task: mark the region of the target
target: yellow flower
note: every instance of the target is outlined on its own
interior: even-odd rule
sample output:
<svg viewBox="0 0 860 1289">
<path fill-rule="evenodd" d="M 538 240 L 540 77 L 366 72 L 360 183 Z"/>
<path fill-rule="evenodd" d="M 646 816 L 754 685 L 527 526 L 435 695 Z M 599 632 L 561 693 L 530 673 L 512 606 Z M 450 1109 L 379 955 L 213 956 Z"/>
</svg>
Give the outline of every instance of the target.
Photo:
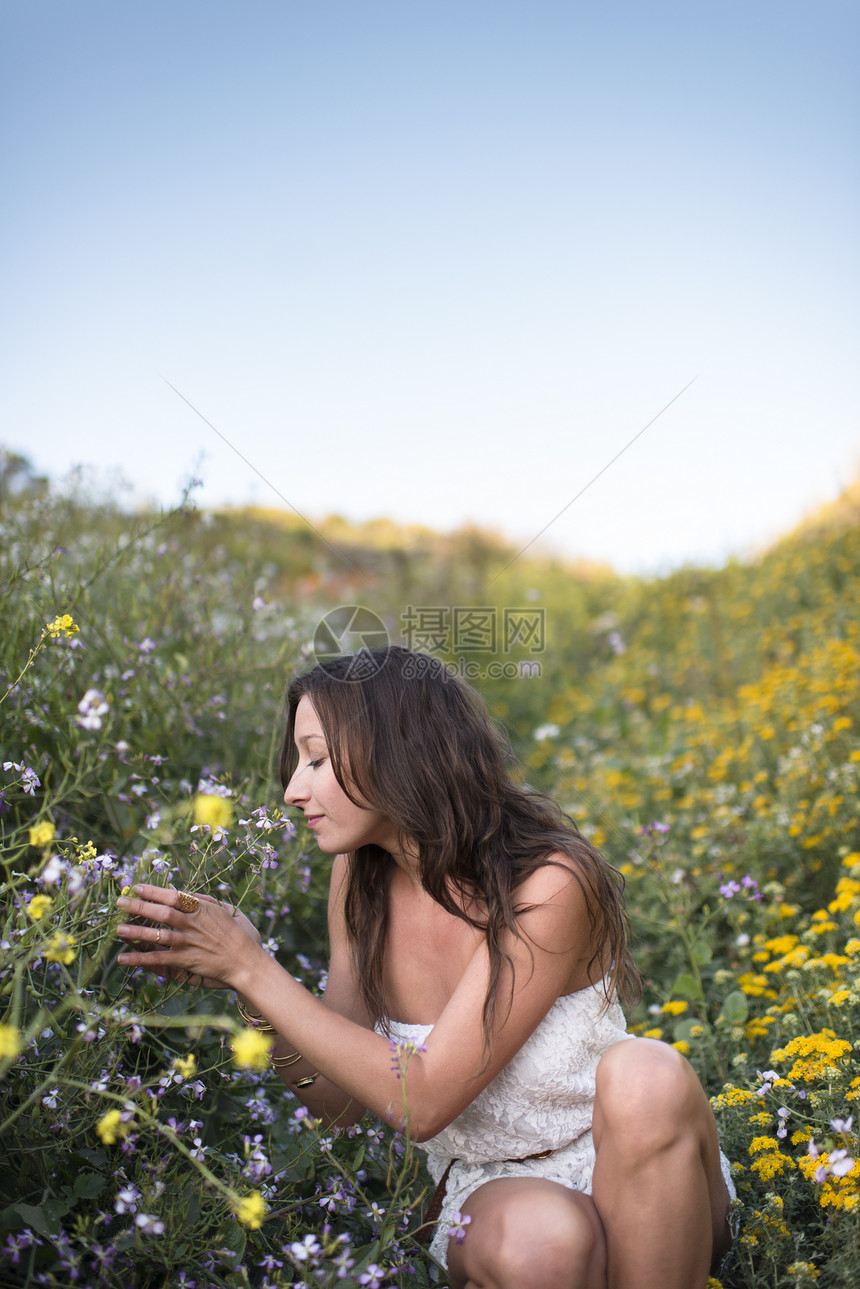
<svg viewBox="0 0 860 1289">
<path fill-rule="evenodd" d="M 657 1039 L 662 1039 L 663 1035 L 663 1032 L 661 1028 L 652 1028 L 644 1031 L 643 1036 L 648 1038 Z"/>
<path fill-rule="evenodd" d="M 215 829 L 221 829 L 228 828 L 232 822 L 233 816 L 233 807 L 231 801 L 218 795 L 199 793 L 193 799 L 193 813 L 195 825 L 205 825 Z"/>
<path fill-rule="evenodd" d="M 17 1057 L 22 1049 L 21 1035 L 18 1029 L 12 1025 L 0 1024 L 0 1059 Z"/>
<path fill-rule="evenodd" d="M 76 940 L 72 936 L 57 932 L 53 937 L 47 949 L 45 956 L 48 961 L 61 963 L 65 965 L 71 964 L 75 957 Z"/>
<path fill-rule="evenodd" d="M 172 1069 L 178 1073 L 184 1078 L 191 1078 L 196 1071 L 197 1059 L 193 1053 L 184 1058 L 177 1057 L 172 1064 Z"/>
<path fill-rule="evenodd" d="M 241 1223 L 251 1229 L 258 1229 L 262 1224 L 263 1219 L 267 1211 L 267 1206 L 259 1191 L 255 1191 L 241 1199 L 235 1207 L 235 1213 Z"/>
<path fill-rule="evenodd" d="M 56 617 L 50 622 L 46 623 L 45 631 L 50 637 L 55 639 L 61 636 L 68 638 L 79 632 L 80 629 L 68 613 Z"/>
<path fill-rule="evenodd" d="M 672 1046 L 683 1055 L 688 1055 L 690 1051 L 690 1044 L 684 1040 L 679 1040 L 672 1043 Z"/>
<path fill-rule="evenodd" d="M 837 1062 L 841 1061 L 851 1049 L 851 1042 L 837 1039 L 833 1030 L 823 1029 L 820 1033 L 794 1038 L 783 1049 L 775 1049 L 771 1052 L 770 1059 L 772 1063 L 784 1062 L 791 1058 L 796 1058 L 787 1076 L 790 1081 L 810 1081 L 821 1078 L 831 1078 L 839 1073 Z"/>
<path fill-rule="evenodd" d="M 827 1001 L 829 1005 L 838 1007 L 843 1005 L 852 998 L 852 993 L 850 989 L 843 987 L 834 990 Z"/>
<path fill-rule="evenodd" d="M 96 1123 L 96 1133 L 104 1144 L 112 1145 L 129 1134 L 131 1124 L 122 1120 L 120 1109 L 111 1109 Z"/>
<path fill-rule="evenodd" d="M 759 1104 L 764 1104 L 756 1093 L 746 1089 L 742 1089 L 730 1084 L 726 1084 L 721 1093 L 711 1099 L 711 1106 L 715 1111 L 755 1102 Z"/>
<path fill-rule="evenodd" d="M 53 840 L 56 830 L 54 824 L 47 820 L 43 820 L 29 829 L 29 844 L 33 847 L 45 847 Z"/>
<path fill-rule="evenodd" d="M 778 1150 L 764 1152 L 750 1163 L 750 1170 L 759 1174 L 761 1181 L 767 1182 L 787 1169 L 793 1169 L 797 1166 L 792 1158 L 778 1151 Z"/>
<path fill-rule="evenodd" d="M 234 1035 L 231 1041 L 234 1063 L 241 1068 L 248 1068 L 261 1070 L 266 1068 L 268 1056 L 273 1041 L 265 1035 L 254 1029 L 247 1028 Z"/>
<path fill-rule="evenodd" d="M 29 902 L 26 908 L 28 915 L 34 920 L 40 920 L 47 915 L 51 908 L 53 903 L 51 897 L 41 894 L 33 897 Z"/>
<path fill-rule="evenodd" d="M 749 1151 L 750 1155 L 764 1151 L 775 1151 L 779 1149 L 779 1144 L 776 1138 L 764 1136 L 754 1138 L 749 1147 Z"/>
<path fill-rule="evenodd" d="M 688 1002 L 680 1000 L 672 1000 L 664 1004 L 661 1008 L 661 1012 L 673 1015 L 679 1015 L 686 1011 L 688 1007 Z"/>
</svg>

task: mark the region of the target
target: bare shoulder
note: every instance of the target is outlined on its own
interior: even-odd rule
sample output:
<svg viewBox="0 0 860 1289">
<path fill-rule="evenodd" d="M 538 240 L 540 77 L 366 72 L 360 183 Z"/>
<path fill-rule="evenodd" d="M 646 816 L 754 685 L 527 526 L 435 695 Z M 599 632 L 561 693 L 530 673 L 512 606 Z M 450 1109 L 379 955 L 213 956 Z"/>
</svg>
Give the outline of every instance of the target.
<svg viewBox="0 0 860 1289">
<path fill-rule="evenodd" d="M 547 905 L 566 907 L 575 906 L 586 901 L 582 876 L 575 861 L 565 852 L 555 852 L 547 857 L 546 861 L 525 879 L 516 890 L 516 910 L 518 914 Z"/>
<path fill-rule="evenodd" d="M 590 908 L 586 882 L 573 859 L 565 853 L 559 852 L 548 857 L 548 861 L 528 876 L 515 892 L 515 908 L 518 930 L 532 950 L 542 950 L 552 955 L 560 954 L 570 959 L 573 973 L 567 981 L 563 991 L 568 991 L 589 981 L 580 979 L 580 965 L 593 957 L 595 948 L 593 941 L 593 916 Z"/>
</svg>

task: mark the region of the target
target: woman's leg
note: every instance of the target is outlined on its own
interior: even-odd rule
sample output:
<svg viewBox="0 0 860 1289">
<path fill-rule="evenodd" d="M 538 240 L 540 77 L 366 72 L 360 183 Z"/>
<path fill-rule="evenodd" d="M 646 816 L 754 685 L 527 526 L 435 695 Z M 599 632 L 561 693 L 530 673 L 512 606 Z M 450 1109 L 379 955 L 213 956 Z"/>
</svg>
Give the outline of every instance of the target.
<svg viewBox="0 0 860 1289">
<path fill-rule="evenodd" d="M 605 1053 L 598 1065 L 593 1125 L 596 1160 L 591 1193 L 607 1237 L 608 1289 L 704 1289 L 713 1260 L 727 1250 L 730 1241 L 726 1219 L 729 1197 L 721 1171 L 716 1125 L 704 1091 L 689 1063 L 672 1047 L 654 1040 L 638 1039 L 620 1042 Z"/>
<path fill-rule="evenodd" d="M 543 1178 L 526 1177 L 497 1179 L 484 1184 L 471 1195 L 462 1210 L 472 1218 L 461 1245 L 449 1239 L 448 1260 L 451 1289 L 606 1289 L 605 1245 L 601 1225 L 590 1197 Z"/>
</svg>

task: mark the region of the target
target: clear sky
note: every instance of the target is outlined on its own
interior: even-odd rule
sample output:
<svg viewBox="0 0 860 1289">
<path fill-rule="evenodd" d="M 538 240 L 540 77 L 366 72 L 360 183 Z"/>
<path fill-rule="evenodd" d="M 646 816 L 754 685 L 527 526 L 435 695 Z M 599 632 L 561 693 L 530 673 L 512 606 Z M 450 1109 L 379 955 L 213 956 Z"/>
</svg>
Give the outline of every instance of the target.
<svg viewBox="0 0 860 1289">
<path fill-rule="evenodd" d="M 725 0 L 723 4 L 629 0 L 244 0 L 2 0 L 0 12 L 3 189 L 0 306 L 0 440 L 57 479 L 78 462 L 121 471 L 138 497 L 173 503 L 190 473 L 204 478 L 199 505 L 289 502 L 306 516 L 389 517 L 447 528 L 472 519 L 526 542 L 567 506 L 542 539 L 559 549 L 639 571 L 748 551 L 793 524 L 809 506 L 831 498 L 860 468 L 860 147 L 860 10 L 854 0 Z M 686 386 L 690 387 L 588 488 L 590 481 Z"/>
</svg>

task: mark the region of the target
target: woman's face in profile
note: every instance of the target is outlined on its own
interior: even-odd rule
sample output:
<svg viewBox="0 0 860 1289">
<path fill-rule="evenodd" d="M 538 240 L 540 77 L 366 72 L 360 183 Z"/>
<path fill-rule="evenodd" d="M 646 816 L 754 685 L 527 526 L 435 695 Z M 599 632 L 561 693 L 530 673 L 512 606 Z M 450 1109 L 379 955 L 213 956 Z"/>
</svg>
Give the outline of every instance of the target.
<svg viewBox="0 0 860 1289">
<path fill-rule="evenodd" d="M 380 811 L 358 805 L 349 798 L 335 777 L 326 738 L 316 712 L 309 698 L 305 696 L 300 699 L 296 711 L 294 738 L 299 760 L 285 791 L 284 800 L 287 805 L 301 809 L 323 852 L 334 854 L 347 853 L 367 844 L 376 844 L 393 854 L 397 844 L 397 827 L 391 820 Z"/>
</svg>

